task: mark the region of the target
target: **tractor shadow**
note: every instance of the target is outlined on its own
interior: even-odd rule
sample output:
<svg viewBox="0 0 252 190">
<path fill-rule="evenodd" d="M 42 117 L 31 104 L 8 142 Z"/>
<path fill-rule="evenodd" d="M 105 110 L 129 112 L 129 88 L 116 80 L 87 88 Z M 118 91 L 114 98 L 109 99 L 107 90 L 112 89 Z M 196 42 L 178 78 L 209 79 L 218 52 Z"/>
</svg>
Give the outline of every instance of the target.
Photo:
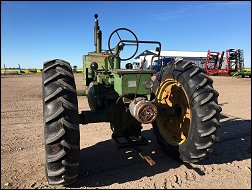
<svg viewBox="0 0 252 190">
<path fill-rule="evenodd" d="M 151 166 L 137 154 L 135 150 L 129 148 L 123 149 L 118 149 L 116 145 L 111 140 L 107 140 L 98 143 L 90 147 L 83 148 L 80 153 L 80 166 L 79 181 L 70 186 L 76 188 L 85 186 L 88 187 L 97 187 L 108 186 L 117 183 L 124 183 L 141 179 L 141 178 L 153 176 L 160 173 L 166 172 L 171 169 L 180 167 L 181 165 L 185 165 L 188 169 L 192 169 L 200 175 L 202 176 L 206 174 L 198 168 L 197 165 L 224 164 L 251 158 L 251 120 L 244 120 L 230 116 L 225 115 L 221 115 L 222 126 L 218 132 L 220 140 L 214 146 L 214 151 L 208 155 L 208 157 L 196 164 L 191 165 L 189 164 L 180 162 L 173 159 L 163 152 L 161 148 L 157 143 L 154 135 L 151 129 L 143 131 L 144 136 L 152 141 L 146 146 L 140 146 L 141 150 L 151 157 L 156 162 L 156 166 Z"/>
<path fill-rule="evenodd" d="M 165 172 L 173 168 L 179 167 L 182 163 L 176 161 L 165 154 L 162 150 L 157 144 L 155 137 L 152 130 L 145 130 L 142 134 L 151 141 L 147 146 L 139 146 L 140 149 L 154 160 L 156 164 L 155 166 L 151 166 L 144 160 L 138 155 L 137 151 L 131 148 L 117 148 L 117 145 L 110 140 L 103 141 L 98 143 L 93 146 L 87 148 L 83 148 L 80 153 L 80 163 L 79 178 L 78 182 L 74 183 L 71 187 L 75 188 L 84 187 L 82 186 L 91 187 L 98 187 L 107 186 L 111 185 L 115 183 L 124 183 L 137 180 L 146 177 L 154 176 L 156 174 Z"/>
<path fill-rule="evenodd" d="M 230 163 L 234 161 L 239 161 L 249 159 L 251 158 L 251 120 L 246 120 L 229 115 L 225 114 L 221 114 L 220 120 L 222 125 L 219 129 L 218 134 L 219 138 L 219 142 L 218 142 L 214 145 L 214 149 L 212 153 L 210 153 L 208 157 L 205 159 L 197 163 L 198 164 L 204 165 L 217 164 Z"/>
</svg>

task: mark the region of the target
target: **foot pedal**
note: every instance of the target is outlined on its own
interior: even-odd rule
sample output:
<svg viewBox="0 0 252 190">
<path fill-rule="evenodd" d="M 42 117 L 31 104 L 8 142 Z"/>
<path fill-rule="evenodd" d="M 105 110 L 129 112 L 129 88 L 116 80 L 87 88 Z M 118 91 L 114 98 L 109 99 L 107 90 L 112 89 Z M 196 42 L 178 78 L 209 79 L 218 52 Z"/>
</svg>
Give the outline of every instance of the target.
<svg viewBox="0 0 252 190">
<path fill-rule="evenodd" d="M 144 154 L 137 145 L 144 145 L 148 144 L 148 140 L 145 137 L 141 136 L 140 140 L 134 139 L 133 140 L 129 137 L 119 137 L 114 134 L 112 134 L 112 139 L 118 146 L 118 148 L 121 148 L 130 147 L 136 150 L 142 159 L 147 161 L 147 162 L 150 166 L 154 166 L 156 164 L 154 160 L 151 157 Z M 127 141 L 121 142 L 120 143 L 119 138 L 122 138 Z"/>
<path fill-rule="evenodd" d="M 142 145 L 146 145 L 148 144 L 148 140 L 143 136 L 140 136 L 138 139 L 137 137 L 133 139 L 132 139 L 129 137 L 121 137 L 114 134 L 112 134 L 112 141 L 117 144 L 118 148 L 123 148 L 132 147 L 132 145 L 137 146 Z"/>
</svg>

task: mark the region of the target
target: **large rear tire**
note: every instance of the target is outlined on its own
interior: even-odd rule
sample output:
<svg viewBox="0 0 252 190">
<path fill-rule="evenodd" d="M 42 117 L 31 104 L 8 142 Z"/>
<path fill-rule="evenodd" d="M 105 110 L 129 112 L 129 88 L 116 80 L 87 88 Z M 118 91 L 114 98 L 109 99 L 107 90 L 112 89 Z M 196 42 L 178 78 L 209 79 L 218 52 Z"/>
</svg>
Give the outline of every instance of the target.
<svg viewBox="0 0 252 190">
<path fill-rule="evenodd" d="M 153 123 L 153 130 L 158 142 L 164 150 L 166 152 L 173 157 L 181 161 L 190 163 L 198 161 L 206 157 L 208 153 L 212 151 L 213 145 L 216 140 L 218 140 L 217 133 L 217 129 L 220 127 L 219 116 L 222 109 L 218 104 L 217 98 L 219 94 L 212 86 L 213 80 L 203 73 L 203 69 L 200 68 L 192 63 L 180 60 L 169 64 L 157 73 L 152 92 L 155 95 L 157 106 L 168 108 L 164 110 L 174 110 L 173 114 L 168 112 L 159 113 L 156 119 Z"/>
<path fill-rule="evenodd" d="M 46 164 L 45 168 L 46 172 L 46 176 L 49 184 L 54 185 L 61 185 L 65 186 L 77 181 L 79 168 L 80 137 L 79 130 L 78 107 L 76 88 L 74 77 L 70 63 L 58 59 L 50 61 L 44 63 L 42 82 L 43 90 L 43 107 L 44 127 L 45 149 L 45 156 Z"/>
</svg>

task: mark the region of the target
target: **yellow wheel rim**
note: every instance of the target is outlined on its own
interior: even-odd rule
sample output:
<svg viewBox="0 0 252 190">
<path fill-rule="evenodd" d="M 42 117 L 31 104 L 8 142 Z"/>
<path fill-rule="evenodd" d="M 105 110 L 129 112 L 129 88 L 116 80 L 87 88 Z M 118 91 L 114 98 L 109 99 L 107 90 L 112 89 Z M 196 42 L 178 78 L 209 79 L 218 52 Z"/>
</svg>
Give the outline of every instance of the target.
<svg viewBox="0 0 252 190">
<path fill-rule="evenodd" d="M 185 142 L 188 136 L 190 125 L 191 116 L 190 111 L 188 98 L 181 84 L 171 79 L 167 79 L 161 83 L 157 91 L 156 95 L 158 106 L 166 106 L 176 109 L 176 114 L 172 115 L 168 115 L 160 114 L 157 117 L 156 121 L 157 127 L 161 135 L 167 143 L 176 146 L 180 145 Z"/>
</svg>

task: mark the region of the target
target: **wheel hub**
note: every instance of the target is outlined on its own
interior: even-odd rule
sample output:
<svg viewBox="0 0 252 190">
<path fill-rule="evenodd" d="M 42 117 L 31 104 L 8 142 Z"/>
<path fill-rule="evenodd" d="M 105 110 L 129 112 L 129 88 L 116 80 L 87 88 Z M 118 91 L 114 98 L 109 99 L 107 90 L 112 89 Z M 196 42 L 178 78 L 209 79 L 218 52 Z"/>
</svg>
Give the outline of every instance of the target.
<svg viewBox="0 0 252 190">
<path fill-rule="evenodd" d="M 171 115 L 167 114 L 158 115 L 156 122 L 158 128 L 160 133 L 167 143 L 177 146 L 183 143 L 187 138 L 190 126 L 190 111 L 188 98 L 185 91 L 180 83 L 171 79 L 166 79 L 168 80 L 163 81 L 158 89 L 156 94 L 157 102 L 157 106 L 166 106 L 167 108 L 175 110 L 175 114 Z"/>
</svg>

